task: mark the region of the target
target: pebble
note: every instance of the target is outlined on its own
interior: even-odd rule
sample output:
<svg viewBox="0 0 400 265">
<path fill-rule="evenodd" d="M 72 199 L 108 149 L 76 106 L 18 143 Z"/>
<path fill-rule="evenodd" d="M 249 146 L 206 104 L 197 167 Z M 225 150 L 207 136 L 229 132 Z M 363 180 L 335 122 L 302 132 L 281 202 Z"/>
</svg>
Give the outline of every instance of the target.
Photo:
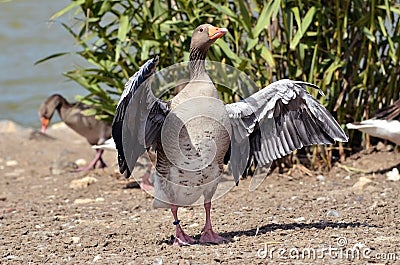
<svg viewBox="0 0 400 265">
<path fill-rule="evenodd" d="M 317 178 L 317 180 L 323 182 L 321 181 L 325 181 L 325 176 L 321 175 L 319 175 L 315 178 Z"/>
<path fill-rule="evenodd" d="M 329 217 L 339 217 L 340 215 L 338 211 L 334 210 L 328 210 L 327 215 Z"/>
<path fill-rule="evenodd" d="M 74 163 L 79 167 L 81 167 L 87 165 L 87 161 L 85 159 L 81 158 L 76 160 L 75 161 Z"/>
<path fill-rule="evenodd" d="M 71 237 L 72 242 L 76 244 L 80 242 L 80 237 Z"/>
<path fill-rule="evenodd" d="M 301 217 L 295 218 L 293 220 L 298 223 L 303 222 L 307 219 L 306 218 L 302 216 Z"/>
<path fill-rule="evenodd" d="M 159 258 L 156 258 L 153 263 L 153 265 L 162 265 L 163 264 L 163 260 L 160 256 Z"/>
<path fill-rule="evenodd" d="M 22 259 L 18 256 L 14 255 L 9 255 L 5 257 L 4 258 L 4 259 L 11 260 L 20 260 Z"/>
<path fill-rule="evenodd" d="M 85 204 L 95 202 L 104 202 L 105 200 L 104 198 L 100 197 L 99 197 L 95 199 L 87 198 L 80 199 L 82 198 L 75 199 L 74 204 Z"/>
<path fill-rule="evenodd" d="M 9 160 L 7 161 L 6 162 L 6 166 L 17 166 L 18 164 L 19 163 L 15 160 Z"/>
<path fill-rule="evenodd" d="M 393 181 L 398 181 L 400 180 L 400 176 L 399 171 L 397 168 L 393 168 L 392 171 L 388 172 L 386 175 L 388 180 Z"/>
<path fill-rule="evenodd" d="M 363 190 L 368 184 L 372 183 L 372 180 L 366 177 L 360 177 L 359 179 L 352 187 L 353 190 Z"/>
<path fill-rule="evenodd" d="M 73 189 L 82 189 L 86 188 L 90 185 L 97 182 L 98 181 L 96 178 L 89 176 L 87 176 L 81 179 L 73 180 L 70 183 L 69 187 Z"/>
<path fill-rule="evenodd" d="M 100 260 L 101 259 L 103 258 L 99 255 L 97 255 L 93 258 L 93 262 L 96 262 Z"/>
<path fill-rule="evenodd" d="M 94 200 L 90 198 L 82 198 L 84 199 L 77 198 L 79 199 L 75 199 L 74 204 L 85 204 L 89 203 L 94 202 Z"/>
</svg>

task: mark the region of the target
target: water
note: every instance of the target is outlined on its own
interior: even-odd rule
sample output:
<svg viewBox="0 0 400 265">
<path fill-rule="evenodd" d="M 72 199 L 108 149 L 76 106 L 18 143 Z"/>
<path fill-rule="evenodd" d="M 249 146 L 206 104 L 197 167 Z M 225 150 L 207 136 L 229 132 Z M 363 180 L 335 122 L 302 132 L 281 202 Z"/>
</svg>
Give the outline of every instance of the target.
<svg viewBox="0 0 400 265">
<path fill-rule="evenodd" d="M 68 100 L 73 101 L 76 94 L 86 95 L 85 89 L 64 77 L 62 73 L 73 69 L 77 65 L 84 65 L 84 62 L 75 56 L 66 56 L 57 58 L 38 65 L 33 65 L 36 61 L 57 52 L 74 51 L 79 49 L 73 39 L 60 23 L 61 21 L 67 23 L 72 21 L 72 17 L 66 16 L 62 17 L 55 22 L 49 23 L 48 19 L 56 12 L 69 4 L 71 0 L 42 0 L 38 1 L 26 0 L 20 0 L 8 1 L 0 0 L 0 64 L 1 68 L 0 75 L 0 120 L 6 119 L 14 121 L 25 126 L 30 126 L 36 128 L 40 128 L 37 112 L 40 105 L 48 96 L 54 93 L 59 93 L 65 96 Z"/>
</svg>

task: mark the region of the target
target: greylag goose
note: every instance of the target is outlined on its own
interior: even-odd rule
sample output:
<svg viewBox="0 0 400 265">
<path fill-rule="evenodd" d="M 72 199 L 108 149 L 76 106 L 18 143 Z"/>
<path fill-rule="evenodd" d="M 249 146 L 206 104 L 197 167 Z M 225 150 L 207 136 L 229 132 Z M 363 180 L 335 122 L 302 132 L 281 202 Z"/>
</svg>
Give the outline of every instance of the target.
<svg viewBox="0 0 400 265">
<path fill-rule="evenodd" d="M 223 168 L 224 162 L 230 161 L 234 179 L 237 185 L 240 176 L 250 164 L 249 160 L 255 161 L 258 166 L 270 167 L 272 161 L 304 146 L 315 144 L 331 144 L 337 141 L 348 141 L 347 136 L 329 112 L 305 90 L 306 85 L 315 87 L 315 85 L 299 81 L 283 80 L 273 83 L 242 101 L 225 105 L 219 100 L 217 91 L 206 70 L 204 61 L 208 50 L 214 41 L 226 33 L 227 29 L 205 24 L 197 27 L 192 34 L 189 60 L 190 81 L 179 94 L 169 101 L 164 101 L 155 97 L 151 90 L 153 75 L 159 60 L 158 56 L 147 61 L 127 82 L 118 104 L 112 126 L 112 133 L 118 153 L 119 170 L 129 176 L 139 156 L 151 148 L 157 153 L 156 163 L 157 177 L 155 181 L 155 194 L 152 206 L 170 208 L 173 216 L 176 229 L 174 245 L 194 244 L 195 240 L 184 232 L 178 218 L 178 207 L 191 205 L 203 195 L 206 217 L 199 243 L 221 243 L 227 240 L 213 231 L 210 217 L 211 200 L 216 190 Z"/>
<path fill-rule="evenodd" d="M 372 119 L 365 120 L 360 122 L 350 123 L 346 125 L 348 129 L 357 129 L 372 136 L 388 140 L 400 146 L 400 100 L 397 100 L 391 105 L 385 108 L 383 108 L 377 111 Z"/>
<path fill-rule="evenodd" d="M 90 145 L 100 145 L 104 143 L 106 139 L 111 138 L 111 124 L 104 121 L 98 120 L 93 116 L 86 116 L 82 114 L 83 110 L 88 108 L 86 105 L 78 103 L 71 104 L 62 96 L 58 94 L 53 94 L 43 102 L 39 109 L 39 115 L 41 122 L 41 130 L 44 134 L 56 109 L 60 117 L 63 122 L 77 133 L 86 138 Z M 98 162 L 100 168 L 106 167 L 106 165 L 102 158 L 103 149 L 98 149 L 94 158 L 89 164 L 88 166 L 79 168 L 76 171 L 87 171 L 95 168 Z"/>
</svg>

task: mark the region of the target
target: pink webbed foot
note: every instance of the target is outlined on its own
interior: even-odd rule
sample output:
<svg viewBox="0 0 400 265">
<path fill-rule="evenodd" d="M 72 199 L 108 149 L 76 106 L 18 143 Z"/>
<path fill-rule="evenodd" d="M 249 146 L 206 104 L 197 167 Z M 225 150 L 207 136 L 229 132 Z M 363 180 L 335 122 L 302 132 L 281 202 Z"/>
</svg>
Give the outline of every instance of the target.
<svg viewBox="0 0 400 265">
<path fill-rule="evenodd" d="M 212 229 L 204 229 L 199 241 L 200 243 L 205 244 L 218 244 L 225 243 L 229 242 L 229 239 L 223 237 L 214 232 Z"/>
<path fill-rule="evenodd" d="M 187 246 L 192 244 L 196 242 L 193 238 L 185 234 L 179 225 L 178 225 L 176 234 L 175 239 L 173 245 L 178 246 Z"/>
</svg>

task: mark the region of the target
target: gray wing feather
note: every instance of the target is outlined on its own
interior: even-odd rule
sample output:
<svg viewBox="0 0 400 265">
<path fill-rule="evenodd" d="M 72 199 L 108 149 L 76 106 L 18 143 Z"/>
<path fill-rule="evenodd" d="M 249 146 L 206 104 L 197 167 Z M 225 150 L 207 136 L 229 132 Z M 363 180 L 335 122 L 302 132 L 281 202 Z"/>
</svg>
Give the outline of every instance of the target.
<svg viewBox="0 0 400 265">
<path fill-rule="evenodd" d="M 309 83 L 285 79 L 273 83 L 244 100 L 240 102 L 225 105 L 230 118 L 233 130 L 231 145 L 232 150 L 230 159 L 233 173 L 236 182 L 250 164 L 248 159 L 254 159 L 257 165 L 269 167 L 273 160 L 280 158 L 304 146 L 315 144 L 331 144 L 335 141 L 347 141 L 348 137 L 330 113 L 306 91 L 305 86 L 318 87 Z"/>
<path fill-rule="evenodd" d="M 157 142 L 160 130 L 168 108 L 168 104 L 154 96 L 151 89 L 151 83 L 152 79 L 148 78 L 154 73 L 159 60 L 158 56 L 147 61 L 128 81 L 122 94 L 117 107 L 112 126 L 112 133 L 118 153 L 118 158 L 119 168 L 121 173 L 126 173 L 126 177 L 129 177 L 139 156 L 143 154 L 147 148 L 153 146 Z"/>
</svg>

